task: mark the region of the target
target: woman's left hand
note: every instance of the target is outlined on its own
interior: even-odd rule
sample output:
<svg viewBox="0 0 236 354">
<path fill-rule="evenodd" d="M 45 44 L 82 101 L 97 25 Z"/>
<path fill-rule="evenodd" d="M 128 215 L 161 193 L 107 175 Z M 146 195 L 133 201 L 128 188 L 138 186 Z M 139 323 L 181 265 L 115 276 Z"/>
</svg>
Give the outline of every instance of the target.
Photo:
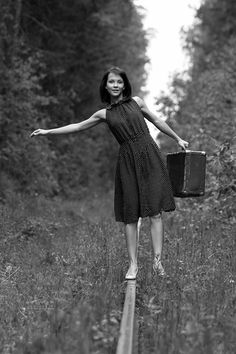
<svg viewBox="0 0 236 354">
<path fill-rule="evenodd" d="M 188 142 L 181 139 L 179 140 L 177 141 L 179 142 L 177 142 L 180 147 L 184 150 L 186 150 L 187 146 L 188 148 L 189 143 Z"/>
</svg>

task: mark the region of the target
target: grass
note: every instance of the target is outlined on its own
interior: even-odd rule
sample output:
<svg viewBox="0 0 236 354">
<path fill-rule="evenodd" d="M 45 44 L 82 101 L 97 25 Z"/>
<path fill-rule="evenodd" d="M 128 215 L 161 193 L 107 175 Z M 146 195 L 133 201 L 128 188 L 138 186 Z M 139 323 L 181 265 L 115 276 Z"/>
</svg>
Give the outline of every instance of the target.
<svg viewBox="0 0 236 354">
<path fill-rule="evenodd" d="M 144 270 L 143 278 L 140 282 L 140 286 L 138 295 L 139 301 L 138 309 L 140 321 L 140 353 L 145 353 L 145 348 L 148 348 L 148 353 L 227 353 L 236 353 L 236 345 L 235 331 L 236 325 L 236 313 L 235 308 L 236 298 L 235 277 L 236 273 L 235 242 L 235 233 L 231 232 L 225 233 L 224 225 L 217 220 L 205 220 L 201 214 L 186 211 L 182 216 L 183 220 L 179 214 L 179 222 L 173 223 L 174 216 L 169 217 L 167 225 L 172 225 L 167 231 L 164 256 L 165 267 L 169 276 L 167 280 L 156 280 L 152 282 L 147 278 L 148 270 Z"/>
<path fill-rule="evenodd" d="M 23 354 L 39 353 L 66 354 L 82 353 L 110 354 L 115 353 L 125 289 L 124 276 L 127 269 L 127 259 L 123 229 L 112 218 L 112 196 L 96 197 L 87 201 L 78 202 L 54 200 L 50 201 L 40 198 L 25 199 L 16 195 L 7 204 L 1 206 L 1 220 L 0 241 L 1 245 L 0 276 L 1 285 L 0 290 L 0 352 Z M 217 218 L 210 217 L 210 212 L 204 213 L 197 206 L 191 209 L 188 201 L 180 201 L 177 212 L 165 215 L 166 228 L 164 250 L 164 264 L 169 277 L 163 280 L 153 278 L 151 272 L 151 250 L 148 219 L 143 220 L 139 250 L 139 262 L 140 268 L 137 284 L 137 300 L 136 304 L 139 332 L 138 353 L 225 353 L 236 353 L 235 330 L 236 326 L 235 249 L 235 236 L 232 225 Z"/>
</svg>

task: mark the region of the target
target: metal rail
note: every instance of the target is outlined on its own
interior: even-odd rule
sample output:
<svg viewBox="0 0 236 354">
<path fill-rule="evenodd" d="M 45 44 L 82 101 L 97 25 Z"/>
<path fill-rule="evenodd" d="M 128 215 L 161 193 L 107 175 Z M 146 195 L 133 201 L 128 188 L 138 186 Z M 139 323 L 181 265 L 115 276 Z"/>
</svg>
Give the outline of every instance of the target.
<svg viewBox="0 0 236 354">
<path fill-rule="evenodd" d="M 123 310 L 123 312 L 120 329 L 120 334 L 117 347 L 116 354 L 132 354 L 133 339 L 134 331 L 134 316 L 136 292 L 136 280 L 128 280 L 127 285 L 125 299 Z"/>
</svg>

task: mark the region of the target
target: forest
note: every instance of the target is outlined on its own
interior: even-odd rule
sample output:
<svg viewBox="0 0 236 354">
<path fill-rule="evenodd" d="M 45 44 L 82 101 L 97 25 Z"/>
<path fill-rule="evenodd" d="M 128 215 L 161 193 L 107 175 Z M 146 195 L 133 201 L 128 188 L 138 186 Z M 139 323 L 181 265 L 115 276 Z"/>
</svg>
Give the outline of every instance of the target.
<svg viewBox="0 0 236 354">
<path fill-rule="evenodd" d="M 0 219 L 0 284 L 0 352 L 7 354 L 29 354 L 33 353 L 68 354 L 83 353 L 110 354 L 115 352 L 119 330 L 124 291 L 124 274 L 127 264 L 124 231 L 113 219 L 113 191 L 115 164 L 119 147 L 107 127 L 103 125 L 75 135 L 30 138 L 30 133 L 37 128 L 51 128 L 84 120 L 102 106 L 99 97 L 99 84 L 104 71 L 115 64 L 126 70 L 132 83 L 133 95 L 145 96 L 147 49 L 150 34 L 142 25 L 143 11 L 135 6 L 133 0 L 70 0 L 66 1 L 56 0 L 0 0 Z M 147 219 L 142 222 L 139 250 L 140 264 L 137 299 L 138 343 L 139 353 L 208 353 L 231 354 L 236 352 L 235 327 L 236 241 L 235 237 L 236 151 L 235 123 L 236 109 L 236 4 L 234 0 L 204 0 L 196 11 L 194 24 L 182 33 L 183 48 L 190 59 L 190 66 L 187 72 L 174 74 L 168 92 L 156 97 L 156 110 L 163 115 L 178 134 L 190 143 L 190 150 L 205 150 L 207 155 L 206 194 L 199 198 L 176 199 L 177 211 L 165 216 L 165 241 L 164 262 L 170 280 L 151 279 L 150 238 Z M 163 154 L 177 150 L 176 143 L 161 133 L 160 141 Z"/>
<path fill-rule="evenodd" d="M 87 1 L 72 0 L 65 3 L 57 0 L 47 1 L 3 1 L 1 3 L 0 23 L 1 79 L 1 191 L 3 199 L 9 192 L 38 193 L 48 196 L 54 196 L 58 194 L 62 196 L 79 197 L 89 190 L 102 186 L 109 190 L 114 166 L 113 163 L 117 148 L 104 127 L 76 136 L 72 136 L 60 139 L 33 141 L 29 139 L 30 132 L 36 128 L 54 127 L 84 120 L 101 107 L 99 96 L 99 85 L 103 74 L 112 65 L 126 68 L 133 86 L 133 93 L 139 94 L 145 79 L 145 64 L 148 60 L 145 53 L 148 35 L 142 30 L 141 18 L 132 1 Z"/>
<path fill-rule="evenodd" d="M 209 1 L 204 2 L 197 12 L 195 24 L 188 32 L 183 34 L 184 38 L 184 47 L 191 60 L 191 67 L 189 68 L 188 79 L 183 79 L 178 73 L 173 79 L 169 95 L 160 97 L 157 101 L 158 109 L 166 115 L 170 123 L 188 139 L 192 150 L 205 150 L 208 156 L 207 173 L 207 192 L 204 202 L 209 204 L 209 208 L 215 208 L 216 215 L 223 213 L 225 217 L 231 219 L 235 214 L 235 205 L 234 201 L 236 189 L 235 160 L 236 155 L 235 118 L 235 89 L 236 81 L 235 70 L 236 66 L 235 53 L 236 27 L 234 21 L 234 17 L 236 13 L 236 6 L 233 1 Z M 174 147 L 165 141 L 165 151 L 173 151 Z"/>
</svg>

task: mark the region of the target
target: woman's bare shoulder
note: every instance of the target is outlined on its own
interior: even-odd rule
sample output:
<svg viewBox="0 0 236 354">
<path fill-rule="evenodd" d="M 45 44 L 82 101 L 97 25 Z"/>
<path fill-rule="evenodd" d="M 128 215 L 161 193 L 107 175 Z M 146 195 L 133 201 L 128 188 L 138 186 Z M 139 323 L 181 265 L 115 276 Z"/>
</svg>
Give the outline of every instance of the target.
<svg viewBox="0 0 236 354">
<path fill-rule="evenodd" d="M 132 97 L 140 107 L 141 108 L 145 105 L 144 100 L 143 102 L 143 98 L 142 100 L 139 96 L 136 96 Z"/>
<path fill-rule="evenodd" d="M 106 120 L 106 109 L 104 108 L 102 109 L 101 109 L 95 112 L 93 115 L 95 117 L 102 120 Z"/>
</svg>

